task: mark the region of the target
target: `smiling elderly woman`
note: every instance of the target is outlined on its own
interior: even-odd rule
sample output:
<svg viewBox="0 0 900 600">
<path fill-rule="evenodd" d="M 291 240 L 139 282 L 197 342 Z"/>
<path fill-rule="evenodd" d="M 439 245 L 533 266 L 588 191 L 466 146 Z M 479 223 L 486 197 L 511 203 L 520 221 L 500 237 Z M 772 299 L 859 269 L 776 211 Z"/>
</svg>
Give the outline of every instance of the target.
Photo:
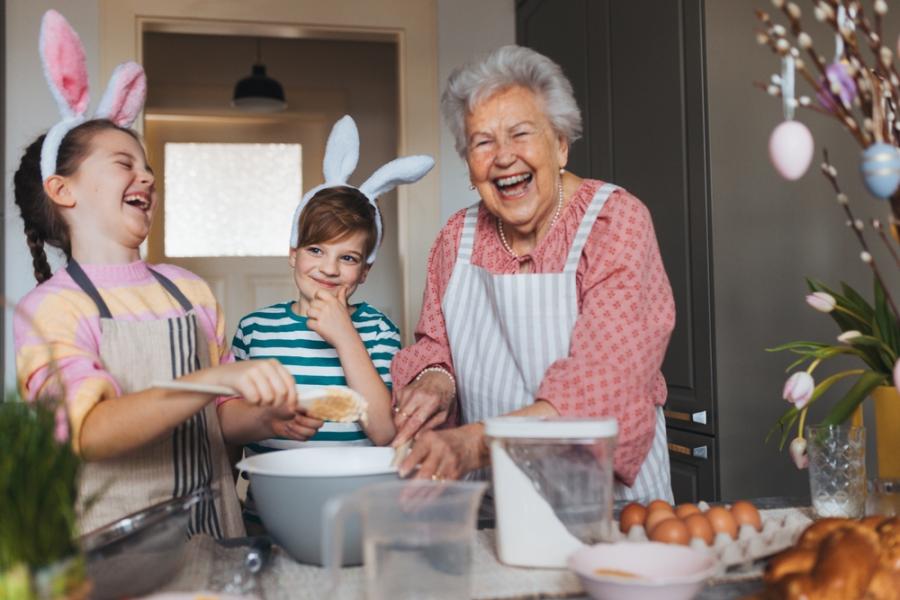
<svg viewBox="0 0 900 600">
<path fill-rule="evenodd" d="M 413 449 L 400 468 L 405 475 L 419 465 L 416 477 L 457 478 L 489 464 L 482 420 L 504 414 L 579 417 L 615 416 L 620 427 L 615 460 L 616 499 L 672 499 L 664 419 L 666 387 L 660 368 L 674 323 L 674 303 L 648 210 L 638 199 L 612 184 L 581 178 L 565 170 L 570 144 L 580 137 L 581 117 L 568 80 L 552 60 L 524 47 L 506 46 L 453 72 L 442 97 L 442 111 L 482 201 L 452 216 L 431 249 L 423 308 L 416 331 L 416 343 L 398 353 L 392 365 L 398 445 L 415 436 Z"/>
</svg>

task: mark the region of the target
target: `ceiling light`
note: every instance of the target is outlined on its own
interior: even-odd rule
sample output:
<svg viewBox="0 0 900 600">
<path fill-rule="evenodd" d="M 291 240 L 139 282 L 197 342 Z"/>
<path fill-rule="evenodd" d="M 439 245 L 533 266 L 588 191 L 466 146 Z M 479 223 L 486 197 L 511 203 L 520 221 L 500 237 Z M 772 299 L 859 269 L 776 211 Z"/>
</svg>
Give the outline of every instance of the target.
<svg viewBox="0 0 900 600">
<path fill-rule="evenodd" d="M 252 67 L 251 75 L 240 80 L 235 86 L 231 105 L 238 109 L 250 112 L 277 112 L 285 109 L 287 105 L 282 85 L 276 80 L 267 76 L 266 69 L 261 60 L 261 42 L 257 38 L 257 57 L 256 62 Z"/>
</svg>

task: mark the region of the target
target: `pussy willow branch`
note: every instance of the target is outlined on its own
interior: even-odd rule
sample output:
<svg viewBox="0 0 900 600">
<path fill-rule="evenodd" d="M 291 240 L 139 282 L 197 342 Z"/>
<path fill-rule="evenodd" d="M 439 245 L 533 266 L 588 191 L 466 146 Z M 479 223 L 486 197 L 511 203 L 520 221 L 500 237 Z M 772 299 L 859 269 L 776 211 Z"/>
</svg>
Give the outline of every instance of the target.
<svg viewBox="0 0 900 600">
<path fill-rule="evenodd" d="M 772 89 L 772 86 L 755 80 L 752 85 L 766 92 L 774 97 L 781 98 L 782 94 L 780 88 Z M 798 107 L 801 108 L 811 110 L 827 116 L 833 116 L 831 112 L 815 104 L 810 99 L 810 102 L 805 104 L 801 102 Z"/>
<path fill-rule="evenodd" d="M 900 268 L 900 257 L 895 250 L 894 245 L 888 237 L 884 230 L 884 228 L 879 219 L 872 219 L 871 222 L 874 230 L 875 230 L 894 259 L 897 267 Z M 896 223 L 892 226 L 896 227 Z"/>
<path fill-rule="evenodd" d="M 862 232 L 862 227 L 857 225 L 863 222 L 856 219 L 847 200 L 847 196 L 843 193 L 837 180 L 837 169 L 830 164 L 827 149 L 823 150 L 824 160 L 821 166 L 821 170 L 830 183 L 838 198 L 840 203 L 848 218 L 848 225 L 856 236 L 864 251 L 872 259 L 867 262 L 871 268 L 875 277 L 879 282 L 885 293 L 888 303 L 891 308 L 895 318 L 900 322 L 900 316 L 889 289 L 879 269 Z"/>
<path fill-rule="evenodd" d="M 801 21 L 802 12 L 796 3 L 782 0 L 773 0 L 773 4 L 780 9 L 789 22 L 791 31 L 797 41 L 799 46 L 804 49 L 815 64 L 821 78 L 827 82 L 826 72 L 827 68 L 826 60 L 815 49 L 812 38 L 804 31 Z M 864 114 L 870 111 L 870 104 L 867 92 L 867 83 L 861 73 L 864 62 L 859 53 L 853 36 L 846 37 L 841 35 L 845 42 L 845 53 L 849 57 L 852 70 L 851 74 L 856 82 L 858 91 L 858 97 L 863 108 Z M 845 121 L 853 115 L 850 111 L 830 89 L 830 86 L 824 86 L 823 91 L 832 95 L 835 101 L 840 107 L 845 108 L 842 117 Z M 823 11 L 825 20 L 828 20 L 837 33 L 842 33 L 838 31 L 835 9 L 831 7 L 827 10 Z M 813 89 L 819 89 L 818 83 L 812 83 Z"/>
<path fill-rule="evenodd" d="M 808 70 L 803 60 L 797 60 L 796 69 L 807 82 L 812 89 L 831 95 L 836 112 L 826 111 L 830 115 L 839 121 L 851 134 L 863 149 L 870 144 L 869 136 L 857 121 L 852 112 L 846 108 L 838 95 L 834 94 L 828 85 L 821 86 Z M 781 57 L 797 51 L 783 33 L 784 28 L 774 22 L 766 12 L 761 10 L 755 10 L 758 18 L 766 28 L 765 32 L 760 34 L 760 41 L 768 45 L 772 51 Z M 782 9 L 791 21 L 791 31 L 797 37 L 804 33 L 798 16 L 799 11 L 793 3 L 782 4 Z M 823 79 L 827 80 L 825 73 L 826 65 L 811 44 L 806 49 L 808 54 L 819 71 Z M 792 6 L 795 10 L 789 10 L 787 6 Z"/>
</svg>

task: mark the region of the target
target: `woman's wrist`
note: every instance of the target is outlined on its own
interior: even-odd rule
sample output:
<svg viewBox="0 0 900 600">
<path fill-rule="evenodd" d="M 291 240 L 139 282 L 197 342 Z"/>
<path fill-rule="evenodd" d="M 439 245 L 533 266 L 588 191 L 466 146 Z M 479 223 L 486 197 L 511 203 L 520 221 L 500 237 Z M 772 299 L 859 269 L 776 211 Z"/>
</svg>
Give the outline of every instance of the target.
<svg viewBox="0 0 900 600">
<path fill-rule="evenodd" d="M 440 365 L 432 365 L 424 368 L 416 376 L 413 381 L 416 382 L 422 379 L 427 373 L 441 373 L 448 379 L 451 385 L 451 400 L 456 394 L 456 381 L 454 375 L 446 368 Z"/>
</svg>

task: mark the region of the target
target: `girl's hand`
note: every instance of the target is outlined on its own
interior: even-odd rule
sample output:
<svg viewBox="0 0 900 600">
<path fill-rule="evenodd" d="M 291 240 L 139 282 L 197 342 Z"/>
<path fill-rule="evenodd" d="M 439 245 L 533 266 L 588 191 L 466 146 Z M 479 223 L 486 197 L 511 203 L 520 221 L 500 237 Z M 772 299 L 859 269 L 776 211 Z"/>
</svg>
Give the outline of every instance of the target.
<svg viewBox="0 0 900 600">
<path fill-rule="evenodd" d="M 233 388 L 238 395 L 251 404 L 265 406 L 284 406 L 290 409 L 297 408 L 297 395 L 295 382 L 293 376 L 276 359 L 251 359 L 220 366 L 215 369 L 217 376 L 217 383 Z"/>
<path fill-rule="evenodd" d="M 323 425 L 323 421 L 306 415 L 301 409 L 292 410 L 279 407 L 273 410 L 273 415 L 270 423 L 274 436 L 286 438 L 301 441 L 306 441 L 314 436 L 318 429 Z"/>
<path fill-rule="evenodd" d="M 397 447 L 421 433 L 432 430 L 445 422 L 456 393 L 453 383 L 447 375 L 437 371 L 426 372 L 420 379 L 410 383 L 399 392 L 394 418 L 394 423 L 398 432 L 391 445 Z"/>
<path fill-rule="evenodd" d="M 307 313 L 309 328 L 320 335 L 324 340 L 336 348 L 345 340 L 350 339 L 357 334 L 350 317 L 350 309 L 347 302 L 347 287 L 338 287 L 337 294 L 332 294 L 324 290 L 317 291 L 309 306 Z"/>
<path fill-rule="evenodd" d="M 401 477 L 407 477 L 418 465 L 418 469 L 412 478 L 441 480 L 448 479 L 458 479 L 467 473 L 482 466 L 487 453 L 482 429 L 480 425 L 473 425 L 438 431 L 428 431 L 417 437 L 409 453 L 401 463 L 398 469 Z"/>
</svg>

